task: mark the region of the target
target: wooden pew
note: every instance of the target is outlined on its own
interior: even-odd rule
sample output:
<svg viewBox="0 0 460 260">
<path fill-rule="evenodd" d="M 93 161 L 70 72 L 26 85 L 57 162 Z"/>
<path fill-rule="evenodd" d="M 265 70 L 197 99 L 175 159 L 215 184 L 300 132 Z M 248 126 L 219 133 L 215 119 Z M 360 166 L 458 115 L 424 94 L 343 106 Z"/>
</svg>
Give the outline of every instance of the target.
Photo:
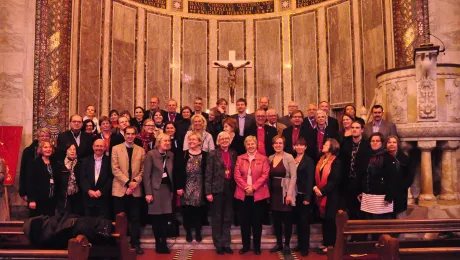
<svg viewBox="0 0 460 260">
<path fill-rule="evenodd" d="M 389 260 L 412 259 L 417 259 L 428 258 L 431 260 L 435 260 L 440 259 L 444 260 L 451 259 L 459 259 L 460 247 L 426 247 L 404 248 L 400 248 L 400 244 L 398 239 L 390 236 L 390 235 L 385 234 L 380 236 L 379 240 L 376 246 L 377 252 L 381 260 Z"/>
<path fill-rule="evenodd" d="M 328 248 L 328 260 L 342 260 L 344 255 L 348 253 L 347 247 L 355 244 L 359 251 L 358 253 L 375 253 L 376 251 L 374 243 L 366 242 L 358 242 L 347 245 L 347 239 L 349 235 L 386 234 L 415 233 L 428 233 L 451 232 L 460 232 L 460 219 L 434 219 L 412 220 L 348 220 L 347 212 L 339 211 L 336 217 L 337 233 L 335 245 L 336 246 Z M 409 247 L 431 247 L 435 244 L 430 241 L 414 241 L 412 244 L 408 243 L 409 246 L 404 245 L 404 248 Z M 456 240 L 454 244 L 454 247 L 460 243 Z"/>
<path fill-rule="evenodd" d="M 26 248 L 32 248 L 25 237 L 23 230 L 24 221 L 6 221 L 0 222 L 0 238 L 3 236 L 15 236 L 19 237 L 19 244 L 12 244 L 11 246 L 19 249 L 0 249 L 0 258 L 5 257 L 16 254 L 22 258 L 28 258 L 24 256 L 29 255 L 29 258 L 37 258 L 41 259 L 46 258 L 85 259 L 89 258 L 71 258 L 71 254 L 70 250 L 72 247 L 73 253 L 79 247 L 84 247 L 88 250 L 89 257 L 115 257 L 122 260 L 132 260 L 136 259 L 136 254 L 129 244 L 127 235 L 128 225 L 128 220 L 125 213 L 121 213 L 116 216 L 116 221 L 112 223 L 114 226 L 114 231 L 111 235 L 114 241 L 114 245 L 101 245 L 93 246 L 84 238 L 78 238 L 81 236 L 69 240 L 68 246 L 68 250 L 55 250 L 23 249 Z"/>
</svg>

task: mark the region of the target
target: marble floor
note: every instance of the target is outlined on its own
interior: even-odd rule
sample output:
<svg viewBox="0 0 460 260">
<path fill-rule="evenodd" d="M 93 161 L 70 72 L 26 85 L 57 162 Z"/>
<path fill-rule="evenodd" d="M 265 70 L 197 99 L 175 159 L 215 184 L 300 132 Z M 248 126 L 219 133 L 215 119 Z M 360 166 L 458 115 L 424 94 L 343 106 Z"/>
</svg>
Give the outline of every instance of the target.
<svg viewBox="0 0 460 260">
<path fill-rule="evenodd" d="M 249 252 L 244 255 L 239 255 L 237 251 L 232 255 L 217 255 L 215 250 L 204 250 L 182 249 L 174 249 L 170 255 L 160 255 L 155 253 L 153 249 L 145 249 L 145 254 L 137 257 L 138 260 L 147 260 L 147 259 L 164 260 L 214 260 L 212 259 L 227 260 L 239 259 L 250 260 L 260 259 L 267 260 L 277 260 L 281 259 L 286 260 L 302 259 L 309 260 L 325 260 L 328 258 L 323 255 L 319 255 L 314 252 L 310 252 L 308 256 L 304 257 L 299 255 L 301 254 L 293 253 L 289 256 L 284 256 L 280 254 L 271 253 L 267 250 L 262 250 L 262 255 L 256 256 L 253 252 Z"/>
</svg>

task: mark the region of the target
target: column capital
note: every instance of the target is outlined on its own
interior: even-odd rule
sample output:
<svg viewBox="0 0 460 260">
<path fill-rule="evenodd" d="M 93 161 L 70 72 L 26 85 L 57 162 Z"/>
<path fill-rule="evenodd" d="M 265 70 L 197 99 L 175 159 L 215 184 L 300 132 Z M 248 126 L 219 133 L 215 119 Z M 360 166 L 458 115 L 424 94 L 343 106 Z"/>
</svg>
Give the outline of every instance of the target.
<svg viewBox="0 0 460 260">
<path fill-rule="evenodd" d="M 458 141 L 443 141 L 445 142 L 440 142 L 440 148 L 443 150 L 455 150 L 459 148 L 459 144 L 460 142 Z"/>
<path fill-rule="evenodd" d="M 433 150 L 436 146 L 436 141 L 418 141 L 417 146 L 417 147 L 423 151 L 424 150 Z"/>
</svg>

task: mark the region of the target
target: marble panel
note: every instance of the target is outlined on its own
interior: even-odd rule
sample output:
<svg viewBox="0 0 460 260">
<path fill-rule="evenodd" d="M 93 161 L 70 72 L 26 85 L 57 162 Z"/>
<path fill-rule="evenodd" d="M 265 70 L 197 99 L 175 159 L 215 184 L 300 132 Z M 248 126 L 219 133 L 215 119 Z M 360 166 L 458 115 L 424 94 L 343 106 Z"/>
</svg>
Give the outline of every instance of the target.
<svg viewBox="0 0 460 260">
<path fill-rule="evenodd" d="M 303 104 L 299 107 L 304 110 L 308 104 L 311 103 L 317 104 L 318 100 L 319 81 L 318 70 L 317 39 L 317 33 L 316 12 L 310 12 L 304 14 L 292 16 L 291 19 L 291 37 L 292 49 L 291 53 L 292 59 L 292 85 L 294 100 L 299 104 Z"/>
<path fill-rule="evenodd" d="M 230 50 L 234 50 L 236 55 L 237 60 L 245 60 L 245 21 L 218 21 L 218 60 L 228 60 Z M 228 82 L 228 71 L 219 68 L 218 75 L 218 98 L 225 98 L 230 101 Z M 236 75 L 235 103 L 239 98 L 245 97 L 245 69 L 238 69 Z"/>
<path fill-rule="evenodd" d="M 98 109 L 96 114 L 100 115 L 101 85 L 101 61 L 102 51 L 101 47 L 102 41 L 102 22 L 103 16 L 102 12 L 103 0 L 81 0 L 80 34 L 79 63 L 78 67 L 79 71 L 78 92 L 78 98 L 77 111 L 81 114 L 85 115 L 85 110 L 88 105 L 93 105 Z"/>
<path fill-rule="evenodd" d="M 377 86 L 376 78 L 376 74 L 385 70 L 385 44 L 383 16 L 383 5 L 382 0 L 361 0 L 361 14 L 373 14 L 371 15 L 361 15 L 362 31 L 362 50 L 364 86 L 364 104 L 366 107 L 370 107 L 374 95 L 374 91 Z"/>
<path fill-rule="evenodd" d="M 136 9 L 114 2 L 113 7 L 112 36 L 112 50 L 111 73 L 111 108 L 114 109 L 122 110 L 126 109 L 130 111 L 134 110 L 135 64 L 136 23 Z"/>
<path fill-rule="evenodd" d="M 353 45 L 352 47 L 351 13 L 350 2 L 348 1 L 327 8 L 327 29 L 328 45 L 329 77 L 329 97 L 331 105 L 337 105 L 349 103 L 353 103 L 354 99 L 353 72 Z"/>
<path fill-rule="evenodd" d="M 208 62 L 208 21 L 192 19 L 182 19 L 182 54 L 181 62 L 182 66 L 181 81 L 181 106 L 188 105 L 193 105 L 194 98 L 198 96 L 202 97 L 205 101 L 208 97 L 208 92 L 209 76 L 208 71 L 209 67 Z"/>
<path fill-rule="evenodd" d="M 172 81 L 171 75 L 172 53 L 172 17 L 168 16 L 151 13 L 147 13 L 146 39 L 145 66 L 145 72 L 146 100 L 146 104 L 149 104 L 150 97 L 155 96 L 159 97 L 160 100 L 165 101 L 170 98 L 170 92 Z"/>
<path fill-rule="evenodd" d="M 283 107 L 282 68 L 282 54 L 281 31 L 281 18 L 275 18 L 271 19 L 254 20 L 254 35 L 255 73 L 255 89 L 257 101 L 261 96 L 268 96 L 270 100 L 270 105 L 277 110 L 278 114 L 284 114 Z"/>
<path fill-rule="evenodd" d="M 442 55 L 438 55 L 438 63 L 460 63 L 460 21 L 459 17 L 460 9 L 460 2 L 457 0 L 429 0 L 429 4 L 428 8 L 429 12 L 429 28 L 432 35 L 430 37 L 430 42 L 431 42 L 442 47 L 443 43 L 447 51 Z M 440 39 L 444 42 L 442 43 L 438 40 Z"/>
</svg>

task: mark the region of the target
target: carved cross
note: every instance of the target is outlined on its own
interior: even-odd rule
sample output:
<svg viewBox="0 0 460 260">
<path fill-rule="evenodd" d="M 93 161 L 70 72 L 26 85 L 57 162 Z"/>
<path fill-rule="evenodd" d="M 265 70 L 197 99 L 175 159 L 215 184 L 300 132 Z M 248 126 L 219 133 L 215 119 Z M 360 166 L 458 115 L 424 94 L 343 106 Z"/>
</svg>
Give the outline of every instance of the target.
<svg viewBox="0 0 460 260">
<path fill-rule="evenodd" d="M 236 85 L 236 71 L 241 68 L 248 68 L 252 67 L 251 62 L 252 61 L 246 60 L 236 60 L 236 55 L 234 50 L 230 50 L 229 53 L 229 59 L 227 60 L 222 60 L 214 61 L 213 64 L 213 68 L 222 68 L 227 70 L 228 72 L 228 83 L 230 92 L 231 102 L 232 103 L 234 103 L 234 97 Z"/>
</svg>

